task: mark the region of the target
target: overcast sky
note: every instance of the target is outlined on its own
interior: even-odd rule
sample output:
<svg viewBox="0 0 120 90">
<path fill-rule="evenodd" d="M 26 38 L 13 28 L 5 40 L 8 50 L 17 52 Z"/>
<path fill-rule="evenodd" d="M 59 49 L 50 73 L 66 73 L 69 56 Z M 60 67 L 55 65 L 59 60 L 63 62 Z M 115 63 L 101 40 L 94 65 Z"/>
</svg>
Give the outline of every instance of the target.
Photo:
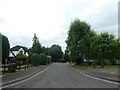
<svg viewBox="0 0 120 90">
<path fill-rule="evenodd" d="M 34 35 L 35 32 L 37 36 L 38 37 L 41 44 L 43 46 L 49 47 L 54 44 L 58 44 L 61 45 L 64 51 L 66 46 L 65 42 L 71 21 L 72 21 L 76 18 L 78 18 L 81 20 L 86 21 L 91 25 L 93 30 L 94 30 L 98 33 L 106 31 L 111 33 L 117 36 L 118 34 L 118 1 L 120 0 L 0 0 L 0 32 L 8 37 L 11 47 L 15 46 L 16 45 L 21 45 L 29 47 L 33 46 L 32 45 L 32 39 Z"/>
</svg>

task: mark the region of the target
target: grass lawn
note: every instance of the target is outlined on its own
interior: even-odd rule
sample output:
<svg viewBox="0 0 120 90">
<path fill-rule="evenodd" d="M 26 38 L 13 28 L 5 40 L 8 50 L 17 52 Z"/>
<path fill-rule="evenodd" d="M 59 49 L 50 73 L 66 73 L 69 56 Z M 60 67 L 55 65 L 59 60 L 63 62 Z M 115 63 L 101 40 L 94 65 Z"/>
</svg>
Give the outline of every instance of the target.
<svg viewBox="0 0 120 90">
<path fill-rule="evenodd" d="M 120 65 L 108 65 L 103 67 L 105 68 L 101 68 L 100 64 L 99 66 L 95 66 L 97 67 L 95 68 L 92 66 L 87 66 L 89 67 L 85 66 L 75 65 L 74 67 L 81 69 L 84 69 L 82 70 L 87 69 L 94 69 L 94 70 L 97 69 L 99 71 L 98 69 L 100 69 L 101 72 L 103 72 L 114 75 L 120 75 L 120 71 L 119 73 L 118 68 L 120 69 Z M 101 71 L 101 69 L 106 69 L 107 67 L 108 69 L 111 68 L 112 69 L 113 68 L 118 70 L 116 71 L 117 70 L 113 71 L 103 71 L 105 70 Z"/>
<path fill-rule="evenodd" d="M 105 66 L 103 67 L 105 68 L 120 68 L 120 65 L 107 65 Z M 92 66 L 87 66 L 89 67 L 85 66 L 75 65 L 78 66 L 80 67 L 78 68 L 84 68 L 89 69 L 93 68 L 93 64 Z M 100 69 L 99 68 L 101 69 L 101 66 L 99 64 L 98 66 L 97 64 L 96 69 Z"/>
</svg>

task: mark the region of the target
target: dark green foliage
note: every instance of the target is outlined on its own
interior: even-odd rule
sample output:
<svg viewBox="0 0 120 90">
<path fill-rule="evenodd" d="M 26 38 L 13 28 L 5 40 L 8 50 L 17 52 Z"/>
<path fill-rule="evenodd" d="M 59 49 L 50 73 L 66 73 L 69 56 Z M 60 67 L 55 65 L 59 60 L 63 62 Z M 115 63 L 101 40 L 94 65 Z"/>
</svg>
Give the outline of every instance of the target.
<svg viewBox="0 0 120 90">
<path fill-rule="evenodd" d="M 26 61 L 27 63 L 27 56 L 24 54 L 23 53 L 21 50 L 16 56 L 16 59 L 19 61 L 23 62 L 23 65 Z"/>
<path fill-rule="evenodd" d="M 58 62 L 60 58 L 61 59 L 62 58 L 62 54 L 63 54 L 61 47 L 58 45 L 52 45 L 52 46 L 49 51 L 49 54 L 52 58 L 52 62 Z"/>
<path fill-rule="evenodd" d="M 100 64 L 101 62 L 101 67 L 104 67 L 104 64 L 106 64 L 106 62 L 113 62 L 110 60 L 114 60 L 116 58 L 117 52 L 116 45 L 117 47 L 116 41 L 113 35 L 110 34 L 106 32 L 99 34 L 94 37 L 92 42 L 91 43 L 91 54 L 94 54 L 93 59 L 97 59 L 97 64 Z"/>
<path fill-rule="evenodd" d="M 9 55 L 10 45 L 7 37 L 3 35 L 2 36 L 2 64 L 5 64 L 6 63 L 6 59 L 7 59 Z"/>
<path fill-rule="evenodd" d="M 47 54 L 45 55 L 49 55 L 49 53 L 48 48 L 42 47 L 42 53 Z"/>
<path fill-rule="evenodd" d="M 31 64 L 32 64 L 32 62 L 31 58 L 32 54 L 29 54 L 28 59 L 28 63 Z"/>
<path fill-rule="evenodd" d="M 101 65 L 101 67 L 104 67 L 105 64 L 109 64 L 111 61 L 111 64 L 116 64 L 116 61 L 120 59 L 120 41 L 115 38 L 114 35 L 107 33 L 109 32 L 105 32 L 98 34 L 97 34 L 92 30 L 91 29 L 90 25 L 85 22 L 79 20 L 79 19 L 75 19 L 77 20 L 73 20 L 75 21 L 71 23 L 68 33 L 68 37 L 66 41 L 67 45 L 68 54 L 67 55 L 66 53 L 64 58 L 67 58 L 69 56 L 71 61 L 76 63 L 78 64 L 82 64 L 84 63 L 84 59 L 86 59 L 89 64 L 89 60 L 93 60 L 93 65 Z"/>
<path fill-rule="evenodd" d="M 48 64 L 50 64 L 52 60 L 52 57 L 51 56 L 47 56 L 47 60 Z"/>
<path fill-rule="evenodd" d="M 40 58 L 39 54 L 35 54 L 35 52 L 31 57 L 31 61 L 32 65 L 37 66 L 38 66 L 40 62 Z"/>
<path fill-rule="evenodd" d="M 76 64 L 81 64 L 82 66 L 83 62 L 83 59 L 80 55 L 78 58 L 77 56 L 75 60 Z"/>
<path fill-rule="evenodd" d="M 69 51 L 67 50 L 65 50 L 65 53 L 63 57 L 64 57 L 64 61 L 62 62 L 67 62 L 68 61 L 69 63 L 70 59 L 69 54 L 68 55 Z"/>
<path fill-rule="evenodd" d="M 44 65 L 48 64 L 47 55 L 43 53 L 42 53 L 39 55 L 40 59 L 39 65 L 40 63 L 40 65 Z"/>
<path fill-rule="evenodd" d="M 30 52 L 31 54 L 35 53 L 39 54 L 42 53 L 42 48 L 40 42 L 39 44 L 39 40 L 36 35 L 35 33 L 33 39 L 33 44 L 31 50 L 30 48 Z"/>
<path fill-rule="evenodd" d="M 110 64 L 113 65 L 117 65 L 117 60 L 115 59 L 110 59 Z"/>
<path fill-rule="evenodd" d="M 89 54 L 85 52 L 89 51 L 90 43 L 89 37 L 90 37 L 92 33 L 91 28 L 91 26 L 85 22 L 83 21 L 79 21 L 81 20 L 77 19 L 73 21 L 70 26 L 68 33 L 68 37 L 66 41 L 67 45 L 67 48 L 69 52 L 70 57 L 72 61 L 72 62 L 81 63 L 82 63 L 82 60 L 78 58 L 81 57 L 82 59 L 87 58 L 88 55 L 86 54 Z"/>
</svg>

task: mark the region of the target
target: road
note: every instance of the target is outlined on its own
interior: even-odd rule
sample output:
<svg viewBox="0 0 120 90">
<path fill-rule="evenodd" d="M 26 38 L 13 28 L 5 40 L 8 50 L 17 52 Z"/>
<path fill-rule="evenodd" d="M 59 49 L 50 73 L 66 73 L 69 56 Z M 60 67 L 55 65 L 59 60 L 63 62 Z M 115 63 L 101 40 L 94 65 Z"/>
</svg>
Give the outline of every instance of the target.
<svg viewBox="0 0 120 90">
<path fill-rule="evenodd" d="M 72 68 L 69 64 L 61 63 L 54 63 L 50 65 L 48 69 L 41 73 L 36 76 L 35 77 L 20 83 L 10 86 L 9 88 L 117 88 L 118 86 L 117 84 L 111 83 L 96 79 L 86 76 L 72 69 Z"/>
</svg>

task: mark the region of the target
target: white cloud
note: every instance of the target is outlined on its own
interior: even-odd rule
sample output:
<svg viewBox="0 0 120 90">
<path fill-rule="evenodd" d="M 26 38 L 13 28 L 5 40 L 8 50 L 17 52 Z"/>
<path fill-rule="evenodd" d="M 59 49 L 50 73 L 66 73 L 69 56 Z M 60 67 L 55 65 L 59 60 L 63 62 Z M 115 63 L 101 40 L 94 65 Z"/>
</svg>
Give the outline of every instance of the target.
<svg viewBox="0 0 120 90">
<path fill-rule="evenodd" d="M 84 20 L 90 23 L 94 29 L 98 32 L 103 31 L 107 28 L 109 32 L 110 32 L 116 35 L 117 31 L 117 12 L 117 4 L 119 0 L 104 0 L 100 1 L 96 0 L 0 0 L 0 32 L 4 34 L 8 37 L 12 47 L 13 46 L 17 44 L 27 45 L 26 46 L 30 47 L 32 44 L 33 33 L 36 33 L 38 37 L 42 44 L 43 45 L 47 46 L 51 46 L 51 44 L 60 44 L 63 48 L 64 50 L 66 45 L 64 41 L 65 41 L 67 37 L 67 33 L 70 23 L 76 18 L 80 18 L 78 19 Z"/>
</svg>

